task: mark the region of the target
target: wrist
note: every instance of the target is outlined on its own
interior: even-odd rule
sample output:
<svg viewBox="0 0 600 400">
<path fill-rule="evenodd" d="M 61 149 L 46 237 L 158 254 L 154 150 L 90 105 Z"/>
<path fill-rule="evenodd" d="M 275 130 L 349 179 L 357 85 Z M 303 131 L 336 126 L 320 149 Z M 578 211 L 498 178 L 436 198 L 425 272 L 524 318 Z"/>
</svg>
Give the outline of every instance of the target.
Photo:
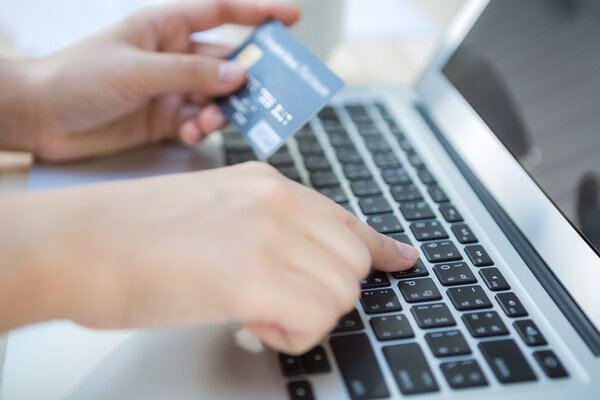
<svg viewBox="0 0 600 400">
<path fill-rule="evenodd" d="M 0 93 L 0 150 L 34 152 L 36 137 L 41 128 L 42 106 L 43 102 L 40 96 L 43 85 L 40 72 L 39 74 L 41 60 L 25 59 L 18 59 L 12 60 L 0 59 L 0 85 L 2 89 Z"/>
</svg>

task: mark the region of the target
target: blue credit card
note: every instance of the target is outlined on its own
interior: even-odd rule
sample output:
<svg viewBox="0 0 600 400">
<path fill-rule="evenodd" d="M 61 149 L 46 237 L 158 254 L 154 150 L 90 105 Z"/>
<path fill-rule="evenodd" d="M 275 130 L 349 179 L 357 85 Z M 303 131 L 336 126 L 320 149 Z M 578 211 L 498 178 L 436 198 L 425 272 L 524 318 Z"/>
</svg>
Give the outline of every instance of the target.
<svg viewBox="0 0 600 400">
<path fill-rule="evenodd" d="M 270 20 L 259 27 L 245 43 L 227 58 L 241 63 L 247 71 L 248 79 L 247 84 L 235 93 L 217 102 L 231 123 L 237 127 L 260 157 L 269 157 L 284 144 L 285 140 L 296 132 L 328 102 L 331 97 L 344 87 L 344 82 L 302 44 L 278 21 Z"/>
</svg>

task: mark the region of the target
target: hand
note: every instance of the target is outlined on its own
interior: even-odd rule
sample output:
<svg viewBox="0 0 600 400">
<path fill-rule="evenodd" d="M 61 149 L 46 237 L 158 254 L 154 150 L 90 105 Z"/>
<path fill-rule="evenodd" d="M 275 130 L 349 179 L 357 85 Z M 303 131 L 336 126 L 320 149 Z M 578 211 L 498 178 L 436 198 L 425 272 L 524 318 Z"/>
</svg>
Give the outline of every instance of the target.
<svg viewBox="0 0 600 400">
<path fill-rule="evenodd" d="M 33 152 L 38 159 L 63 162 L 96 155 L 101 155 L 150 143 L 154 143 L 179 137 L 190 146 L 200 141 L 209 133 L 223 126 L 226 118 L 212 101 L 214 97 L 230 94 L 245 82 L 245 71 L 237 63 L 225 62 L 221 59 L 231 50 L 219 46 L 191 43 L 188 38 L 191 33 L 208 29 L 227 23 L 257 25 L 269 18 L 275 18 L 288 25 L 293 23 L 299 18 L 299 9 L 294 5 L 272 1 L 242 0 L 204 0 L 192 1 L 141 12 L 109 30 L 68 50 L 32 64 L 30 81 L 35 82 L 38 116 L 40 127 L 33 140 Z"/>
<path fill-rule="evenodd" d="M 33 268 L 15 266 L 15 270 L 34 278 L 26 288 L 0 272 L 0 315 L 21 318 L 28 314 L 13 305 L 33 301 L 36 312 L 46 314 L 35 318 L 69 318 L 92 328 L 156 328 L 236 321 L 241 322 L 267 344 L 281 352 L 300 353 L 315 345 L 333 328 L 340 317 L 353 308 L 360 294 L 359 281 L 366 276 L 372 266 L 385 271 L 403 270 L 415 264 L 418 254 L 415 249 L 378 233 L 338 205 L 316 192 L 285 178 L 267 164 L 250 163 L 217 170 L 34 194 L 15 198 L 1 206 L 0 250 L 5 260 L 29 258 L 26 263 Z M 36 249 L 11 258 L 10 248 Z M 30 210 L 27 218 L 20 218 L 19 206 Z M 11 290 L 24 298 L 21 302 L 10 298 Z M 1 304 L 12 304 L 5 311 Z"/>
</svg>

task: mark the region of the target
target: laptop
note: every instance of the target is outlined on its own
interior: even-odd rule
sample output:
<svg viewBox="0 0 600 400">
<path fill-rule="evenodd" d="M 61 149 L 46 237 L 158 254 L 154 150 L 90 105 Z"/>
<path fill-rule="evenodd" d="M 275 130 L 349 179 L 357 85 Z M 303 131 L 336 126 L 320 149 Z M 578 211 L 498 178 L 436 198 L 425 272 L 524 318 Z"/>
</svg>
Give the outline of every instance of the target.
<svg viewBox="0 0 600 400">
<path fill-rule="evenodd" d="M 436 56 L 415 87 L 354 87 L 338 96 L 276 154 L 266 161 L 285 175 L 327 195 L 379 231 L 419 248 L 420 260 L 411 270 L 389 274 L 374 271 L 362 281 L 361 299 L 322 343 L 302 356 L 279 354 L 269 350 L 251 354 L 236 344 L 237 326 L 212 326 L 178 330 L 98 332 L 62 320 L 23 328 L 9 333 L 1 399 L 363 399 L 532 399 L 597 398 L 600 391 L 600 259 L 599 255 L 600 99 L 600 4 L 591 0 L 467 1 L 454 19 Z M 194 170 L 242 162 L 258 158 L 236 132 L 226 130 L 195 151 L 174 146 L 144 149 L 106 160 L 96 160 L 72 166 L 36 166 L 29 177 L 31 190 Z"/>
</svg>

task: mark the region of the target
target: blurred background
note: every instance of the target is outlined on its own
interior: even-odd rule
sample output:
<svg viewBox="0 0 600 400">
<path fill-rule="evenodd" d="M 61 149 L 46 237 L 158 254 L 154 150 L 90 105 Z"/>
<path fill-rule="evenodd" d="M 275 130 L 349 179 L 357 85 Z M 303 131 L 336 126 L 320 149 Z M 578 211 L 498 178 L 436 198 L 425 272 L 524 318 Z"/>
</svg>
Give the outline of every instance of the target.
<svg viewBox="0 0 600 400">
<path fill-rule="evenodd" d="M 295 33 L 327 62 L 329 66 L 349 84 L 387 83 L 410 84 L 414 83 L 435 49 L 441 33 L 463 0 L 291 0 L 300 4 L 304 11 L 305 17 Z M 172 2 L 174 0 L 0 0 L 0 57 L 41 57 L 54 53 L 98 32 L 140 9 Z M 22 189 L 31 159 L 29 154 L 0 152 L 0 193 Z M 201 34 L 195 37 L 199 41 L 223 42 L 232 45 L 241 42 L 250 30 L 227 26 L 219 30 Z"/>
<path fill-rule="evenodd" d="M 412 83 L 430 55 L 440 33 L 463 0 L 294 0 L 302 6 L 313 31 L 319 33 L 338 28 L 335 14 L 341 15 L 341 39 L 327 58 L 330 65 L 350 83 L 370 83 L 378 81 Z M 173 0 L 20 0 L 16 1 L 0 0 L 0 56 L 32 56 L 37 57 L 51 54 L 101 30 L 141 8 L 168 3 Z M 315 18 L 313 9 L 319 10 L 320 18 Z M 327 4 L 332 4 L 334 9 L 327 8 Z"/>
</svg>

